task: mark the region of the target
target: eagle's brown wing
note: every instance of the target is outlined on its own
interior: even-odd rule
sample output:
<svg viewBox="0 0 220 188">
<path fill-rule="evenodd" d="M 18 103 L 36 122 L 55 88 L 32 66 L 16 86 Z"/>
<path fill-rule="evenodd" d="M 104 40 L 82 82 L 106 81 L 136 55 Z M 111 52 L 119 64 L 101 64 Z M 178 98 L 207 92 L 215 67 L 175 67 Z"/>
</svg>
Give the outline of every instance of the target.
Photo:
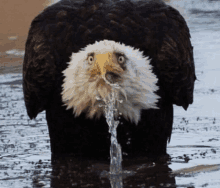
<svg viewBox="0 0 220 188">
<path fill-rule="evenodd" d="M 177 10 L 167 5 L 159 0 L 148 0 L 138 1 L 132 0 L 134 1 L 118 2 L 110 11 L 109 16 L 111 20 L 110 23 L 114 25 L 113 28 L 119 28 L 114 36 L 121 34 L 118 40 L 126 44 L 134 47 L 140 49 L 144 55 L 149 57 L 153 68 L 153 71 L 157 76 L 163 103 L 167 103 L 168 107 L 167 109 L 170 110 L 169 106 L 175 104 L 182 107 L 186 110 L 189 105 L 193 103 L 193 97 L 194 83 L 196 79 L 192 45 L 191 45 L 189 29 L 184 19 Z M 166 126 L 166 136 L 170 141 L 172 129 L 172 123 L 168 123 L 164 122 L 164 126 Z M 170 118 L 173 118 L 171 114 Z"/>
<path fill-rule="evenodd" d="M 23 86 L 24 98 L 27 111 L 28 114 L 31 119 L 36 118 L 37 114 L 46 109 L 47 103 L 48 105 L 49 96 L 51 93 L 54 86 L 55 68 L 55 61 L 53 53 L 50 51 L 52 50 L 49 42 L 45 35 L 44 31 L 39 27 L 39 23 L 35 22 L 32 22 L 31 28 L 29 32 L 28 38 L 26 43 L 25 54 L 23 65 Z"/>
<path fill-rule="evenodd" d="M 194 60 L 193 55 L 193 48 L 190 41 L 190 35 L 189 30 L 185 21 L 178 11 L 172 8 L 173 7 L 168 7 L 161 16 L 165 19 L 168 24 L 163 27 L 164 31 L 164 36 L 157 54 L 156 61 L 155 65 L 158 71 L 158 75 L 161 82 L 161 85 L 165 90 L 169 97 L 172 101 L 172 103 L 182 107 L 186 110 L 188 107 L 188 105 L 193 103 L 193 97 L 194 83 L 196 79 L 195 70 Z"/>
<path fill-rule="evenodd" d="M 28 114 L 30 118 L 35 118 L 38 113 L 46 109 L 49 103 L 52 94 L 57 87 L 61 88 L 62 71 L 66 68 L 72 52 L 77 52 L 82 48 L 98 40 L 108 39 L 138 48 L 147 56 L 151 58 L 154 71 L 157 75 L 159 79 L 159 83 L 167 97 L 173 104 L 183 106 L 185 110 L 193 101 L 193 92 L 194 82 L 196 78 L 193 57 L 193 49 L 191 45 L 189 30 L 185 21 L 178 11 L 166 5 L 159 0 L 137 1 L 106 1 L 102 0 L 92 1 L 66 1 L 64 0 L 48 8 L 34 19 L 31 25 L 26 44 L 23 68 L 23 89 L 25 102 Z"/>
<path fill-rule="evenodd" d="M 146 3 L 138 5 L 136 10 L 143 19 L 143 25 L 145 34 L 143 37 L 143 41 L 141 46 L 139 47 L 143 49 L 145 55 L 151 57 L 151 63 L 153 66 L 153 70 L 158 77 L 158 84 L 163 94 L 164 98 L 168 104 L 172 103 L 182 107 L 187 111 L 188 105 L 193 103 L 193 99 L 194 83 L 196 79 L 192 45 L 191 45 L 189 29 L 184 19 L 177 10 L 173 8 L 162 3 L 153 2 L 151 3 Z M 166 130 L 166 134 L 169 142 L 170 141 L 172 130 L 172 124 L 168 124 Z M 163 124 L 166 125 L 166 122 Z"/>
<path fill-rule="evenodd" d="M 153 65 L 153 69 L 159 80 L 159 85 L 166 96 L 166 99 L 175 104 L 182 107 L 186 110 L 189 104 L 192 104 L 193 100 L 194 81 L 196 80 L 193 53 L 193 48 L 191 44 L 189 29 L 184 19 L 177 10 L 167 5 L 160 0 L 148 0 L 138 1 L 133 0 L 129 1 L 119 1 L 110 7 L 106 17 L 109 21 L 109 29 L 115 41 L 123 42 L 124 44 L 132 46 L 139 49 L 147 56 L 151 59 L 151 64 Z"/>
<path fill-rule="evenodd" d="M 25 103 L 28 115 L 31 119 L 36 117 L 38 113 L 46 109 L 48 106 L 57 81 L 56 77 L 61 77 L 61 71 L 66 64 L 62 62 L 69 62 L 69 57 L 72 52 L 72 46 L 73 26 L 70 22 L 75 13 L 74 9 L 70 7 L 58 3 L 52 7 L 47 8 L 32 21 L 28 36 L 26 43 L 25 51 L 25 55 L 23 65 L 23 90 Z M 67 11 L 71 10 L 67 16 Z"/>
<path fill-rule="evenodd" d="M 63 76 L 61 72 L 67 68 L 67 64 L 70 60 L 70 57 L 73 52 L 77 52 L 82 48 L 96 40 L 95 38 L 91 41 L 86 40 L 86 37 L 90 32 L 85 23 L 89 24 L 93 21 L 87 22 L 96 12 L 97 8 L 95 2 L 91 1 L 75 1 L 63 0 L 47 8 L 32 21 L 25 47 L 25 55 L 23 65 L 23 90 L 25 103 L 28 115 L 31 119 L 36 117 L 39 112 L 45 111 L 50 103 L 53 92 L 61 93 L 61 88 Z"/>
</svg>

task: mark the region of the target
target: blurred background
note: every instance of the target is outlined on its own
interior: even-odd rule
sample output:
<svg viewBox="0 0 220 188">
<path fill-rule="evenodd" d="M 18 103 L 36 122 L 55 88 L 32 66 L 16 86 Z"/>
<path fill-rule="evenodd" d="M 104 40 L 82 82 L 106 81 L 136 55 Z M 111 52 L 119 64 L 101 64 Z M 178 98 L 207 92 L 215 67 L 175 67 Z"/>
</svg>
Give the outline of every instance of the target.
<svg viewBox="0 0 220 188">
<path fill-rule="evenodd" d="M 12 66 L 17 66 L 22 64 L 26 39 L 27 39 L 27 36 L 31 22 L 41 11 L 49 5 L 58 1 L 59 0 L 5 0 L 1 0 L 0 3 L 0 67 L 3 68 L 4 66 L 8 67 Z"/>
</svg>

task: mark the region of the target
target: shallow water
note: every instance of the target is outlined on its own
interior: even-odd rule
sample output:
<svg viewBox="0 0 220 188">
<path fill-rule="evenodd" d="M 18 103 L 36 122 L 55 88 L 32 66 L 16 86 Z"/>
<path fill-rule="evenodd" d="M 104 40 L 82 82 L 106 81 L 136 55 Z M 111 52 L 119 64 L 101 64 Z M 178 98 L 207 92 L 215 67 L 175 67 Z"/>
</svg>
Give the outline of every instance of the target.
<svg viewBox="0 0 220 188">
<path fill-rule="evenodd" d="M 220 1 L 201 0 L 199 4 L 197 0 L 188 0 L 174 1 L 168 2 L 173 6 L 177 8 L 184 16 L 190 28 L 194 49 L 194 53 L 197 79 L 195 87 L 194 102 L 186 112 L 180 107 L 175 106 L 175 111 L 174 126 L 171 141 L 168 145 L 168 152 L 171 157 L 171 161 L 160 164 L 148 162 L 144 159 L 136 159 L 132 161 L 123 160 L 123 170 L 133 172 L 122 177 L 107 177 L 105 172 L 109 171 L 109 163 L 100 161 L 81 161 L 67 157 L 51 161 L 50 145 L 47 125 L 45 119 L 45 112 L 39 114 L 36 120 L 30 121 L 26 113 L 23 98 L 21 82 L 22 84 L 21 66 L 8 66 L 0 68 L 0 188 L 13 187 L 19 188 L 22 187 L 60 187 L 116 187 L 113 185 L 118 179 L 123 182 L 122 187 L 199 187 L 215 188 L 220 186 L 220 100 L 219 96 L 220 90 L 220 84 L 218 81 L 220 77 L 220 65 L 218 61 L 220 57 Z M 11 56 L 14 54 L 7 54 Z"/>
</svg>

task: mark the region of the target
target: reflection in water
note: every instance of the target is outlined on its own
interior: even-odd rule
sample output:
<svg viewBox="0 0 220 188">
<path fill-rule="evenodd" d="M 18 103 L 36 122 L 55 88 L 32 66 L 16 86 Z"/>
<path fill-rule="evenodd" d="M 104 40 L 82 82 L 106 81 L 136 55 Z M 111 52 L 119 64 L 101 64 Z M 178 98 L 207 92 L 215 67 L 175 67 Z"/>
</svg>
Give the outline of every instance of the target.
<svg viewBox="0 0 220 188">
<path fill-rule="evenodd" d="M 123 163 L 124 169 L 127 171 L 132 171 L 137 173 L 135 174 L 127 174 L 116 176 L 108 176 L 104 173 L 109 170 L 109 165 L 107 162 L 99 161 L 83 160 L 75 158 L 67 157 L 60 157 L 58 158 L 52 158 L 52 166 L 51 187 L 57 187 L 61 188 L 72 187 L 101 187 L 106 188 L 110 187 L 114 188 L 118 187 L 162 187 L 176 187 L 175 182 L 174 176 L 170 176 L 171 170 L 166 163 L 159 164 L 159 163 L 146 162 L 146 159 L 141 160 L 137 159 L 133 161 L 129 160 L 125 160 Z M 113 184 L 116 182 L 123 182 L 123 186 L 121 186 L 118 184 Z"/>
</svg>

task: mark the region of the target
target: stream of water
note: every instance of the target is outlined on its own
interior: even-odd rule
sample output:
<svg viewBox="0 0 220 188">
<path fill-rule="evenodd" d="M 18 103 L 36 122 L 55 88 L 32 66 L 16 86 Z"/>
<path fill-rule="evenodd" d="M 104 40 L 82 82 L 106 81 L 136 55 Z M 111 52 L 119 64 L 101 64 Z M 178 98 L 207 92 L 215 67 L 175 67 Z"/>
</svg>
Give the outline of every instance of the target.
<svg viewBox="0 0 220 188">
<path fill-rule="evenodd" d="M 104 109 L 106 121 L 109 127 L 109 133 L 111 133 L 111 137 L 110 156 L 111 157 L 110 164 L 110 174 L 120 174 L 122 171 L 122 163 L 121 165 L 122 160 L 122 156 L 121 147 L 117 140 L 117 127 L 119 123 L 120 122 L 114 119 L 115 115 L 114 114 L 116 110 L 117 110 L 115 106 L 116 104 L 116 100 L 115 96 L 116 94 L 115 89 L 119 86 L 115 84 L 111 84 L 112 86 L 112 91 L 110 94 L 107 98 L 108 99 L 102 99 L 99 97 L 96 98 L 99 100 L 100 100 L 104 101 L 104 105 L 100 105 L 100 107 L 104 107 Z"/>
</svg>

